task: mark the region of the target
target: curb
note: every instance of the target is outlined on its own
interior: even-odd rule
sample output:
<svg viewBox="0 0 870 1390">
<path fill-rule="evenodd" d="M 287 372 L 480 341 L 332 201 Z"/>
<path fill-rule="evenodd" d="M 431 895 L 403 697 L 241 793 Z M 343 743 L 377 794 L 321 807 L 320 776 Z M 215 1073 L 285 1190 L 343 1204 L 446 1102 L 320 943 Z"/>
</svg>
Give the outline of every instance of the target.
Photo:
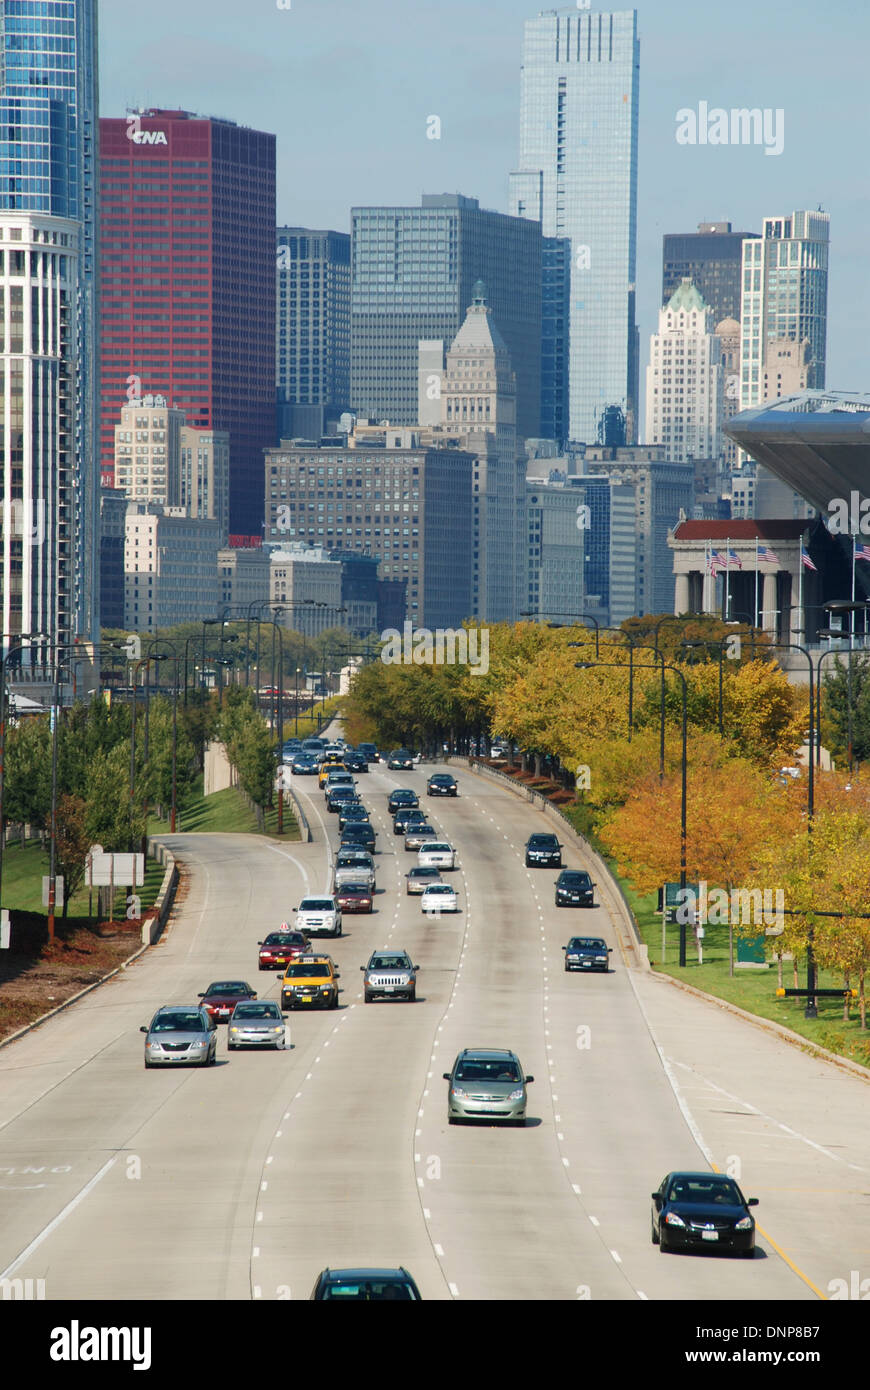
<svg viewBox="0 0 870 1390">
<path fill-rule="evenodd" d="M 778 1035 L 782 1040 L 822 1059 L 833 1063 L 864 1081 L 870 1083 L 870 1068 L 826 1049 L 783 1025 L 747 1011 L 718 996 L 712 995 L 674 977 L 650 968 L 650 976 L 657 980 L 667 982 L 707 1003 L 711 1003 L 764 1030 Z"/>
<path fill-rule="evenodd" d="M 99 987 L 115 976 L 126 970 L 129 965 L 150 948 L 148 945 L 142 945 L 129 957 L 107 974 L 76 993 L 67 1000 L 23 1027 L 0 1042 L 0 1049 L 5 1047 L 66 1009 L 83 997 Z"/>
</svg>

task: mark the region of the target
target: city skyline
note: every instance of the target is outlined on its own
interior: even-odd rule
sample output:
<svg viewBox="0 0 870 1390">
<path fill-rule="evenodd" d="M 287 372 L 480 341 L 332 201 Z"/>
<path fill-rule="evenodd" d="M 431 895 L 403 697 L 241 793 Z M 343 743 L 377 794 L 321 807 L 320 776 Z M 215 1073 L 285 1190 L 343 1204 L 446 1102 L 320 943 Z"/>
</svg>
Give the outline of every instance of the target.
<svg viewBox="0 0 870 1390">
<path fill-rule="evenodd" d="M 460 191 L 497 212 L 508 209 L 508 175 L 518 162 L 520 71 L 524 22 L 539 11 L 533 2 L 503 0 L 494 26 L 492 5 L 448 0 L 437 8 L 415 10 L 412 25 L 396 0 L 372 0 L 353 42 L 335 38 L 360 11 L 344 0 L 243 13 L 227 0 L 187 0 L 182 8 L 155 0 L 145 12 L 102 6 L 102 111 L 121 115 L 128 104 L 181 104 L 278 134 L 278 222 L 348 231 L 351 205 L 414 205 L 422 192 Z M 852 174 L 859 126 L 859 42 L 841 52 L 837 18 L 870 28 L 870 17 L 857 19 L 843 0 L 828 6 L 826 30 L 819 31 L 817 9 L 799 0 L 784 15 L 738 0 L 723 11 L 699 14 L 687 0 L 637 5 L 641 50 L 638 219 L 638 329 L 643 343 L 657 323 L 663 234 L 693 232 L 700 221 L 730 220 L 733 226 L 755 231 L 782 207 L 824 207 L 833 226 L 827 385 L 858 390 L 870 374 L 870 353 L 859 326 L 870 309 L 870 287 L 864 269 L 860 191 Z M 676 141 L 677 112 L 703 103 L 714 108 L 756 107 L 784 114 L 784 149 L 775 159 L 759 147 L 682 146 Z M 291 116 L 316 100 L 318 121 L 297 141 Z M 427 118 L 438 114 L 441 139 L 427 139 Z M 741 63 L 724 69 L 722 56 L 733 51 Z M 461 17 L 462 44 L 454 37 Z"/>
</svg>

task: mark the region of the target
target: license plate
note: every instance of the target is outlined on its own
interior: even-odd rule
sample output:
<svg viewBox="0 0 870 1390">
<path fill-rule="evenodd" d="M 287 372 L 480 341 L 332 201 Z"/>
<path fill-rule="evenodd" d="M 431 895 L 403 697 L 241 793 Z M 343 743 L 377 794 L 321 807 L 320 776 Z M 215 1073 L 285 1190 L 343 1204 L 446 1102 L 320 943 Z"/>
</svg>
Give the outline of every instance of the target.
<svg viewBox="0 0 870 1390">
<path fill-rule="evenodd" d="M 384 992 L 393 992 L 397 987 L 393 985 L 387 985 L 383 986 Z"/>
<path fill-rule="evenodd" d="M 701 1233 L 703 1240 L 718 1241 L 718 1231 L 708 1231 L 706 1230 Z"/>
</svg>

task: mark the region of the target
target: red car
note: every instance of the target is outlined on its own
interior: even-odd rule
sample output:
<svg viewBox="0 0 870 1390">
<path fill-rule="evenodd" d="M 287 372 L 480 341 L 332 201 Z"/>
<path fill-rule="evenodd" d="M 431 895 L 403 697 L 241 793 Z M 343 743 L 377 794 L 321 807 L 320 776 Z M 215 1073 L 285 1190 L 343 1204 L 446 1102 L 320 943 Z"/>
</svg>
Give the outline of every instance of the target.
<svg viewBox="0 0 870 1390">
<path fill-rule="evenodd" d="M 202 1005 L 217 1022 L 227 1022 L 237 1003 L 243 1000 L 255 1000 L 258 994 L 244 981 L 220 981 L 211 983 L 207 990 L 197 996 L 202 1000 Z"/>
<path fill-rule="evenodd" d="M 259 943 L 259 970 L 283 969 L 288 962 L 311 952 L 311 941 L 300 931 L 282 929 L 269 934 L 265 940 Z"/>
<path fill-rule="evenodd" d="M 338 906 L 342 912 L 352 913 L 363 912 L 371 913 L 373 909 L 373 898 L 371 889 L 365 883 L 352 883 L 343 885 L 336 891 L 335 898 Z"/>
</svg>

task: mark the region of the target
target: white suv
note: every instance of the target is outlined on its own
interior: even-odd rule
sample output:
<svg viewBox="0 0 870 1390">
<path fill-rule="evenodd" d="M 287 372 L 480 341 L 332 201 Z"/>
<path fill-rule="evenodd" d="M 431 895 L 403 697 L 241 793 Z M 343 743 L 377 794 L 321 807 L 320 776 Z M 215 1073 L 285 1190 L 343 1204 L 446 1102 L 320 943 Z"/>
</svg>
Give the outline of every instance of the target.
<svg viewBox="0 0 870 1390">
<path fill-rule="evenodd" d="M 431 840 L 423 843 L 418 850 L 417 861 L 419 867 L 424 867 L 444 869 L 454 869 L 456 865 L 456 851 L 449 843 Z"/>
<path fill-rule="evenodd" d="M 303 931 L 307 936 L 327 934 L 337 938 L 342 935 L 341 912 L 333 898 L 324 896 L 310 896 L 302 899 L 298 908 L 295 926 L 296 930 Z"/>
</svg>

